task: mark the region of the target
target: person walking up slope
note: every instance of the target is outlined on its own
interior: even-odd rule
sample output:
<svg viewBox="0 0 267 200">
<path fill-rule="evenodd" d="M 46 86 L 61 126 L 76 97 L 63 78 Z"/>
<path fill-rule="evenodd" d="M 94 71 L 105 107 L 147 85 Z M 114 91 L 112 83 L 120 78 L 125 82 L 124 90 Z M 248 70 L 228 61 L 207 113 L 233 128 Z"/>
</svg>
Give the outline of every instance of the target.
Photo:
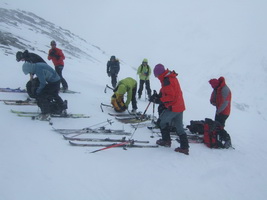
<svg viewBox="0 0 267 200">
<path fill-rule="evenodd" d="M 148 98 L 152 97 L 151 96 L 151 91 L 149 78 L 151 73 L 151 69 L 149 65 L 148 64 L 148 60 L 146 59 L 144 59 L 142 63 L 138 68 L 137 73 L 139 75 L 140 81 L 138 93 L 138 98 L 140 99 L 142 94 L 143 88 L 144 83 L 146 88 L 148 94 Z"/>
<path fill-rule="evenodd" d="M 53 63 L 55 67 L 56 72 L 57 72 L 60 77 L 60 81 L 61 83 L 63 88 L 63 92 L 67 90 L 68 90 L 68 85 L 62 74 L 62 73 L 64 66 L 64 61 L 65 57 L 61 49 L 60 49 L 56 47 L 56 43 L 54 40 L 50 42 L 51 48 L 49 51 L 48 56 L 48 60 L 52 60 Z"/>
<path fill-rule="evenodd" d="M 107 63 L 107 73 L 110 78 L 111 76 L 111 83 L 113 88 L 115 88 L 117 83 L 117 77 L 120 70 L 120 64 L 118 60 L 117 60 L 115 56 L 111 56 L 110 60 Z"/>
<path fill-rule="evenodd" d="M 176 148 L 175 151 L 181 153 L 185 153 L 183 154 L 189 155 L 189 148 L 187 136 L 184 130 L 183 125 L 183 113 L 185 109 L 185 106 L 182 92 L 176 73 L 167 69 L 161 64 L 157 64 L 154 69 L 154 75 L 159 79 L 161 83 L 161 87 L 159 95 L 157 94 L 153 94 L 150 99 L 151 102 L 162 102 L 165 108 L 161 113 L 159 117 L 159 126 L 162 134 L 162 138 L 155 143 L 161 146 L 171 147 L 171 141 L 170 132 L 172 127 L 175 127 L 176 132 L 180 139 L 180 147 Z"/>
</svg>

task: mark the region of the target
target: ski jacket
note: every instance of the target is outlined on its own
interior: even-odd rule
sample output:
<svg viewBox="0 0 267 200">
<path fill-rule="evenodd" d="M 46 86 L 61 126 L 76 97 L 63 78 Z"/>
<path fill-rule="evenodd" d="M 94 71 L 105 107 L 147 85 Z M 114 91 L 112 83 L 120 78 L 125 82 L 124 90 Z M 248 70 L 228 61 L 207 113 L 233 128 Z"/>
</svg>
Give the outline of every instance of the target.
<svg viewBox="0 0 267 200">
<path fill-rule="evenodd" d="M 41 62 L 46 63 L 43 59 L 43 58 L 38 55 L 34 53 L 29 53 L 28 50 L 25 50 L 22 55 L 22 56 L 26 62 L 35 63 Z"/>
<path fill-rule="evenodd" d="M 211 95 L 210 102 L 212 105 L 216 106 L 216 114 L 230 115 L 231 105 L 231 92 L 228 86 L 226 85 L 224 77 L 221 77 L 218 79 L 220 83 L 218 87 L 214 89 Z"/>
<path fill-rule="evenodd" d="M 48 56 L 48 60 L 52 60 L 52 61 L 55 67 L 56 66 L 64 66 L 64 61 L 62 61 L 66 58 L 65 57 L 61 49 L 54 47 L 56 48 L 51 48 L 49 51 Z"/>
<path fill-rule="evenodd" d="M 172 72 L 167 69 L 165 72 L 158 76 L 158 80 L 159 79 L 161 83 L 161 87 L 160 91 L 161 95 L 160 99 L 161 101 L 167 109 L 173 112 L 183 112 L 185 109 L 185 105 L 183 97 L 183 95 L 178 79 L 176 78 L 177 74 L 173 71 Z"/>
<path fill-rule="evenodd" d="M 121 97 L 122 95 L 123 97 L 126 92 L 127 92 L 127 99 L 125 103 L 125 104 L 127 108 L 130 102 L 131 102 L 133 93 L 133 89 L 137 87 L 137 81 L 130 77 L 128 77 L 124 79 L 118 82 L 118 85 L 115 92 L 116 96 Z"/>
<path fill-rule="evenodd" d="M 139 76 L 140 80 L 149 80 L 150 75 L 151 73 L 151 69 L 149 65 L 143 65 L 143 64 L 139 66 L 137 72 L 137 73 Z"/>
<path fill-rule="evenodd" d="M 113 74 L 117 75 L 119 73 L 120 69 L 120 64 L 118 60 L 114 60 L 116 61 L 108 61 L 107 64 L 107 74 Z"/>
<path fill-rule="evenodd" d="M 36 74 L 37 78 L 38 77 L 40 84 L 36 91 L 37 96 L 39 94 L 40 94 L 43 89 L 46 85 L 46 83 L 53 83 L 59 81 L 60 79 L 59 75 L 58 75 L 54 69 L 47 64 L 45 63 L 33 63 L 25 62 L 22 67 L 22 69 L 25 75 L 29 74 Z"/>
</svg>

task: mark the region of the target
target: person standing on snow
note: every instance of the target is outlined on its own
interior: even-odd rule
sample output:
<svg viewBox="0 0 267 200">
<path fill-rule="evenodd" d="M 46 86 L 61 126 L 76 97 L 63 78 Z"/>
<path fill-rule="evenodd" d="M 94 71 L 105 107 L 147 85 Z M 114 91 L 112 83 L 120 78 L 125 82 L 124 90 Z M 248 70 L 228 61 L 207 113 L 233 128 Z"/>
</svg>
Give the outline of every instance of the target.
<svg viewBox="0 0 267 200">
<path fill-rule="evenodd" d="M 35 74 L 38 78 L 40 83 L 38 87 L 35 92 L 36 94 L 37 105 L 40 107 L 42 116 L 41 117 L 42 120 L 46 120 L 49 116 L 51 114 L 64 114 L 66 113 L 67 105 L 67 101 L 63 101 L 59 95 L 58 95 L 60 88 L 60 78 L 59 76 L 54 69 L 47 64 L 45 63 L 33 63 L 25 62 L 22 67 L 22 69 L 25 75 L 30 74 Z"/>
<path fill-rule="evenodd" d="M 226 86 L 225 78 L 223 77 L 218 78 L 220 79 L 211 79 L 209 82 L 210 84 L 213 89 L 213 91 L 210 98 L 210 103 L 214 106 L 216 107 L 215 120 L 217 122 L 219 122 L 218 130 L 220 134 L 220 138 L 224 141 L 224 148 L 228 148 L 232 146 L 231 139 L 230 135 L 224 130 L 226 119 L 229 117 L 231 109 L 231 91 L 227 85 Z"/>
<path fill-rule="evenodd" d="M 151 73 L 151 69 L 149 65 L 148 66 L 148 61 L 147 59 L 143 59 L 143 60 L 142 64 L 138 67 L 137 74 L 139 75 L 140 81 L 138 93 L 138 99 L 140 99 L 142 94 L 143 88 L 144 83 L 148 94 L 148 98 L 152 97 L 151 96 L 151 91 L 149 78 Z"/>
<path fill-rule="evenodd" d="M 210 103 L 214 106 L 216 107 L 215 121 L 217 121 L 223 126 L 225 126 L 226 119 L 229 117 L 231 108 L 231 91 L 225 82 L 225 78 L 223 77 L 218 78 L 220 79 L 211 79 L 209 82 L 211 86 L 213 89 L 213 91 L 210 98 Z"/>
<path fill-rule="evenodd" d="M 131 102 L 132 104 L 132 113 L 136 113 L 137 107 L 136 95 L 137 87 L 137 82 L 133 78 L 129 77 L 119 81 L 117 86 L 114 90 L 114 93 L 111 100 L 111 104 L 112 104 L 116 112 L 122 112 L 126 110 Z M 124 94 L 127 93 L 127 99 L 125 103 L 124 102 Z"/>
<path fill-rule="evenodd" d="M 68 85 L 66 81 L 63 77 L 62 73 L 64 66 L 64 61 L 65 57 L 61 49 L 60 49 L 56 47 L 56 43 L 54 40 L 50 42 L 51 48 L 49 51 L 48 56 L 48 60 L 52 60 L 53 63 L 55 67 L 56 72 L 57 72 L 60 77 L 60 81 L 63 87 L 63 92 L 67 90 L 68 90 Z"/>
<path fill-rule="evenodd" d="M 120 64 L 118 60 L 115 56 L 111 56 L 110 60 L 107 63 L 107 73 L 110 78 L 111 76 L 111 83 L 113 88 L 115 88 L 117 83 L 117 77 L 120 70 Z"/>
<path fill-rule="evenodd" d="M 155 93 L 151 96 L 150 101 L 153 102 L 160 102 L 164 105 L 165 109 L 161 113 L 159 117 L 159 125 L 162 136 L 162 139 L 156 141 L 156 145 L 157 144 L 161 146 L 171 147 L 171 141 L 170 132 L 173 126 L 175 130 L 180 139 L 180 147 L 176 148 L 175 151 L 181 153 L 185 153 L 183 154 L 189 155 L 189 146 L 187 136 L 184 130 L 183 125 L 183 113 L 185 109 L 185 106 L 182 92 L 176 73 L 167 69 L 161 64 L 157 64 L 154 69 L 154 75 L 159 79 L 161 83 L 161 87 L 159 95 Z"/>
</svg>

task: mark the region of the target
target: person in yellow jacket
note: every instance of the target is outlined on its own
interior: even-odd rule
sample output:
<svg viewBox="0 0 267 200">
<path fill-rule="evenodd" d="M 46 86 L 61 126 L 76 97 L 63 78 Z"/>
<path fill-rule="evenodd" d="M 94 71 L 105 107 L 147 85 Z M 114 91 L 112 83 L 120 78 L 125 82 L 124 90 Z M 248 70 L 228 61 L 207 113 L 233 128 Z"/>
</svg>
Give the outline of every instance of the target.
<svg viewBox="0 0 267 200">
<path fill-rule="evenodd" d="M 143 87 L 144 83 L 147 91 L 148 97 L 148 100 L 151 96 L 151 91 L 149 78 L 151 73 L 151 69 L 149 65 L 148 64 L 148 60 L 145 58 L 142 63 L 138 68 L 137 73 L 139 75 L 140 81 L 138 93 L 138 98 L 140 99 L 142 95 Z"/>
<path fill-rule="evenodd" d="M 113 94 L 111 99 L 111 103 L 113 106 L 115 111 L 118 112 L 122 112 L 126 110 L 131 102 L 132 104 L 132 112 L 136 113 L 137 107 L 136 95 L 137 87 L 137 81 L 130 77 L 128 77 L 124 79 L 120 81 L 119 81 L 117 86 L 114 90 L 114 94 Z M 127 98 L 125 104 L 124 101 L 124 94 L 126 94 L 127 92 Z"/>
</svg>

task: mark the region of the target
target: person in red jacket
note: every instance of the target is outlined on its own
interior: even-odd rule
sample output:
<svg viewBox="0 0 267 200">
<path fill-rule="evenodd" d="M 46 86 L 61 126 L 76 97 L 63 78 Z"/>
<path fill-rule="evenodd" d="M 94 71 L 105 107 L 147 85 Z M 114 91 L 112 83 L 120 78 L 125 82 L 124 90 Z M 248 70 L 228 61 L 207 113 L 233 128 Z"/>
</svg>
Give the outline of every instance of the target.
<svg viewBox="0 0 267 200">
<path fill-rule="evenodd" d="M 231 91 L 225 82 L 225 78 L 223 77 L 218 78 L 220 79 L 212 79 L 208 82 L 210 83 L 212 88 L 213 88 L 213 91 L 211 95 L 210 102 L 212 105 L 216 106 L 215 122 L 216 121 L 217 121 L 223 126 L 225 126 L 225 122 L 228 117 L 229 117 L 231 109 Z"/>
<path fill-rule="evenodd" d="M 56 43 L 54 40 L 50 42 L 51 48 L 49 51 L 48 56 L 48 60 L 52 60 L 53 64 L 54 64 L 56 72 L 57 72 L 60 77 L 60 80 L 63 87 L 63 91 L 69 90 L 68 89 L 68 85 L 66 81 L 63 77 L 62 73 L 64 66 L 64 61 L 65 57 L 61 49 L 60 49 L 56 47 Z"/>
<path fill-rule="evenodd" d="M 183 113 L 185 109 L 185 105 L 181 88 L 175 72 L 165 68 L 162 64 L 157 64 L 154 69 L 154 75 L 160 80 L 161 84 L 160 94 L 153 94 L 150 99 L 151 102 L 155 102 L 163 104 L 165 109 L 160 113 L 159 118 L 159 125 L 161 132 L 162 138 L 156 142 L 158 145 L 162 146 L 171 147 L 171 142 L 170 133 L 174 126 L 176 132 L 180 139 L 180 147 L 176 148 L 175 151 L 189 155 L 189 148 L 187 136 L 184 130 L 183 125 Z"/>
</svg>

